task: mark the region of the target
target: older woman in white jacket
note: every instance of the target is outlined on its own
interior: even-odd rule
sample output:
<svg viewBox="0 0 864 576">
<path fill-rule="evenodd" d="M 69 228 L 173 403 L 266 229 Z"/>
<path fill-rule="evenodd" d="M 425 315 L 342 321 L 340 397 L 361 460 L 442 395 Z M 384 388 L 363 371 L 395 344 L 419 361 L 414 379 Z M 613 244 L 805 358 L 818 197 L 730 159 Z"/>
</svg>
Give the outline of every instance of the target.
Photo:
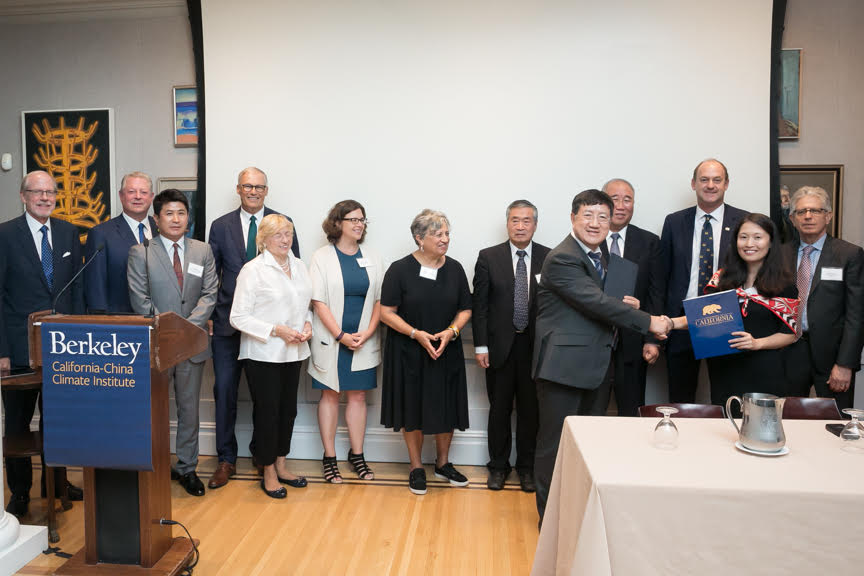
<svg viewBox="0 0 864 576">
<path fill-rule="evenodd" d="M 279 483 L 298 488 L 307 486 L 306 478 L 292 475 L 287 469 L 285 455 L 289 452 L 297 410 L 297 394 L 301 362 L 310 355 L 308 341 L 312 335 L 310 303 L 311 283 L 306 266 L 290 252 L 293 239 L 293 224 L 283 215 L 271 214 L 262 218 L 255 241 L 261 253 L 244 266 L 239 273 L 230 317 L 230 324 L 241 332 L 239 359 L 246 360 L 246 373 L 253 404 L 253 420 L 255 440 L 255 459 L 265 467 L 261 487 L 270 498 L 286 498 L 286 490 Z"/>
<path fill-rule="evenodd" d="M 371 480 L 375 476 L 365 461 L 363 447 L 366 424 L 366 391 L 377 386 L 377 367 L 380 362 L 380 345 L 377 331 L 380 315 L 380 291 L 384 271 L 380 259 L 359 247 L 365 237 L 367 221 L 364 207 L 351 199 L 336 204 L 330 211 L 322 226 L 330 244 L 317 250 L 312 258 L 310 267 L 313 289 L 312 297 L 314 313 L 311 347 L 312 357 L 307 370 L 313 378 L 313 388 L 322 390 L 318 413 L 319 425 L 324 451 L 322 462 L 324 480 L 333 483 L 342 483 L 342 478 L 336 462 L 335 442 L 340 392 L 344 390 L 347 396 L 346 418 L 350 443 L 347 459 L 360 479 Z"/>
</svg>

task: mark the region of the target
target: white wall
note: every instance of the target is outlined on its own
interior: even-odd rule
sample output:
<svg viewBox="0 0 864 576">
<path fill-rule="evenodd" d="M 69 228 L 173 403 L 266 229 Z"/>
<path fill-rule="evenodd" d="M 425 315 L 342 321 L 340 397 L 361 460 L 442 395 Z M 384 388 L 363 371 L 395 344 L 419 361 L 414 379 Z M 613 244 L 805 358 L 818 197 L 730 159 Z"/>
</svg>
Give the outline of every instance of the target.
<svg viewBox="0 0 864 576">
<path fill-rule="evenodd" d="M 692 168 L 705 157 L 718 156 L 729 166 L 732 182 L 727 196 L 730 203 L 751 210 L 768 211 L 769 107 L 771 0 L 732 0 L 719 9 L 713 0 L 666 0 L 659 2 L 564 0 L 476 0 L 341 2 L 260 1 L 243 5 L 241 27 L 236 2 L 208 0 L 203 7 L 208 144 L 208 221 L 238 206 L 230 190 L 240 169 L 253 164 L 268 172 L 271 189 L 267 204 L 294 217 L 304 255 L 325 242 L 319 225 L 331 204 L 349 197 L 362 201 L 372 222 L 366 242 L 389 262 L 414 249 L 407 226 L 424 206 L 446 211 L 454 228 L 450 254 L 462 262 L 471 277 L 478 250 L 504 239 L 503 212 L 510 200 L 526 197 L 541 209 L 537 240 L 554 247 L 569 230 L 569 205 L 575 193 L 618 176 L 632 180 L 637 188 L 636 223 L 659 232 L 665 214 L 695 203 L 689 185 Z M 471 429 L 454 437 L 453 459 L 457 462 L 485 463 L 486 395 L 482 372 L 474 366 L 470 331 L 465 332 Z M 366 455 L 373 459 L 405 459 L 400 437 L 378 426 L 379 390 L 371 395 Z M 317 395 L 304 379 L 294 454 L 320 458 L 314 409 Z"/>
</svg>

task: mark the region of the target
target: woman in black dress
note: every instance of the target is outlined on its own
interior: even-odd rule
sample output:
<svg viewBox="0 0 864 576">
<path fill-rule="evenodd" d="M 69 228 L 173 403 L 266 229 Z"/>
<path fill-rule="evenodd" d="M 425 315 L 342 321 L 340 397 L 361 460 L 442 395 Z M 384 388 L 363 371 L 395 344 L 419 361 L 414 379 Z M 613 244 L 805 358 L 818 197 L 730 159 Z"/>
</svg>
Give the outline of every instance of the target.
<svg viewBox="0 0 864 576">
<path fill-rule="evenodd" d="M 706 293 L 736 290 L 741 308 L 744 332 L 733 332 L 729 344 L 742 352 L 708 359 L 712 403 L 723 405 L 729 396 L 757 392 L 785 396 L 785 370 L 781 349 L 795 342 L 800 301 L 792 274 L 784 262 L 775 225 L 769 217 L 762 214 L 753 213 L 742 219 L 733 232 L 730 249 L 723 269 L 717 271 L 705 289 Z M 673 318 L 673 328 L 687 328 L 686 317 Z"/>
<path fill-rule="evenodd" d="M 458 335 L 471 316 L 471 295 L 463 268 L 456 260 L 446 257 L 450 239 L 449 221 L 443 213 L 427 209 L 421 212 L 411 224 L 411 232 L 418 249 L 391 265 L 384 276 L 381 295 L 381 321 L 389 327 L 385 345 L 383 377 L 382 424 L 403 433 L 410 459 L 409 489 L 416 494 L 426 494 L 426 477 L 420 457 L 424 434 L 436 435 L 436 452 L 435 475 L 457 486 L 465 486 L 469 481 L 449 463 L 449 449 L 454 429 L 465 430 L 468 426 L 468 407 L 464 355 Z"/>
</svg>

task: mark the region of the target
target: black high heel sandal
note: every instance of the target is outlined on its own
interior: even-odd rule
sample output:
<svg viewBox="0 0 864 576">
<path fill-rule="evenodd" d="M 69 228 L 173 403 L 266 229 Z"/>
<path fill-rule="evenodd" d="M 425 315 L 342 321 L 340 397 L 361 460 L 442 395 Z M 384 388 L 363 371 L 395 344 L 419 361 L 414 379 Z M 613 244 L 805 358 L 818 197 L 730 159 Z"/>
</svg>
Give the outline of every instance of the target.
<svg viewBox="0 0 864 576">
<path fill-rule="evenodd" d="M 326 482 L 336 484 L 340 484 L 343 480 L 338 468 L 337 461 L 335 456 L 329 457 L 325 455 L 322 459 L 323 471 L 323 477 Z"/>
<path fill-rule="evenodd" d="M 370 469 L 365 460 L 363 453 L 353 454 L 349 449 L 347 459 L 360 479 L 369 481 L 374 479 L 374 472 Z"/>
</svg>

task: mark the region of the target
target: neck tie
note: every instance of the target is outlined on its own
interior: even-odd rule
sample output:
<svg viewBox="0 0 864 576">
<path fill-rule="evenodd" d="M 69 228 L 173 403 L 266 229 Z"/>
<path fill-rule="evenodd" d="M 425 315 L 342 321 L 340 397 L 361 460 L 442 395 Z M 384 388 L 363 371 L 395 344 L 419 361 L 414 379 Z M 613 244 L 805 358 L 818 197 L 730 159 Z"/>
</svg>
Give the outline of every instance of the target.
<svg viewBox="0 0 864 576">
<path fill-rule="evenodd" d="M 594 267 L 601 279 L 603 279 L 605 274 L 601 260 L 601 252 L 589 252 L 588 254 L 589 258 L 593 261 Z"/>
<path fill-rule="evenodd" d="M 183 272 L 181 262 L 179 256 L 179 247 L 177 243 L 174 243 L 173 246 L 174 250 L 173 259 L 173 267 L 181 293 L 183 289 Z"/>
<path fill-rule="evenodd" d="M 610 249 L 610 253 L 616 255 L 620 257 L 621 255 L 619 244 L 620 234 L 616 232 L 611 235 L 612 242 Z"/>
<path fill-rule="evenodd" d="M 814 250 L 813 246 L 808 245 L 803 247 L 801 259 L 798 268 L 796 282 L 800 304 L 800 310 L 801 320 L 798 324 L 799 335 L 803 328 L 803 320 L 806 314 L 806 306 L 812 279 L 812 268 L 810 256 Z"/>
<path fill-rule="evenodd" d="M 138 237 L 139 243 L 143 243 L 145 238 L 145 227 L 143 223 L 139 223 L 138 228 Z"/>
<path fill-rule="evenodd" d="M 705 215 L 701 238 L 701 242 L 699 254 L 698 282 L 697 295 L 701 295 L 712 276 L 714 271 L 713 268 L 714 250 L 713 231 L 711 224 L 711 215 Z"/>
<path fill-rule="evenodd" d="M 257 231 L 256 218 L 253 214 L 250 218 L 249 230 L 248 231 L 246 249 L 246 260 L 249 261 L 253 259 L 257 256 L 257 250 L 256 243 Z"/>
<path fill-rule="evenodd" d="M 524 330 L 528 326 L 529 309 L 528 305 L 529 299 L 529 291 L 527 271 L 527 266 L 525 261 L 526 251 L 522 250 L 517 250 L 518 259 L 514 276 L 514 303 L 513 324 L 515 329 L 520 332 Z"/>
<path fill-rule="evenodd" d="M 53 291 L 53 274 L 54 270 L 53 263 L 53 252 L 48 237 L 48 227 L 44 225 L 39 229 L 42 234 L 41 249 L 41 260 L 42 268 L 50 290 Z"/>
</svg>

